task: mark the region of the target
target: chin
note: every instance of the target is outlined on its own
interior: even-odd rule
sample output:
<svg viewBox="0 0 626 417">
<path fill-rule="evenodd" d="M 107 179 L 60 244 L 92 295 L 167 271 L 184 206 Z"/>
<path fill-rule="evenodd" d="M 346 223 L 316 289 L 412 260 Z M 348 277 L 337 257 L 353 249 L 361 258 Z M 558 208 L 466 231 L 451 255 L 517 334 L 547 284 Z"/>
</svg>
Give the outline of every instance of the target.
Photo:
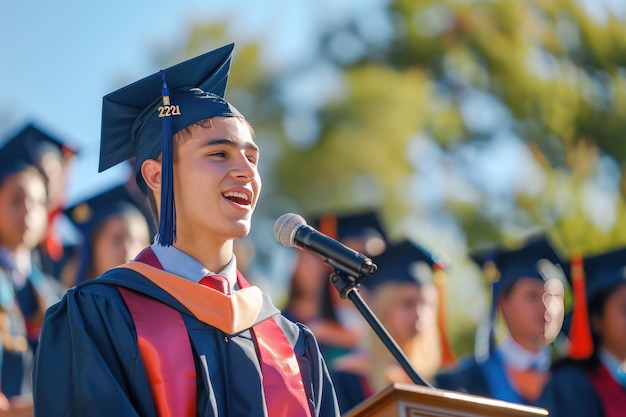
<svg viewBox="0 0 626 417">
<path fill-rule="evenodd" d="M 244 221 L 242 222 L 238 222 L 233 228 L 233 239 L 237 239 L 245 237 L 249 234 L 250 230 L 250 222 L 248 221 Z"/>
</svg>

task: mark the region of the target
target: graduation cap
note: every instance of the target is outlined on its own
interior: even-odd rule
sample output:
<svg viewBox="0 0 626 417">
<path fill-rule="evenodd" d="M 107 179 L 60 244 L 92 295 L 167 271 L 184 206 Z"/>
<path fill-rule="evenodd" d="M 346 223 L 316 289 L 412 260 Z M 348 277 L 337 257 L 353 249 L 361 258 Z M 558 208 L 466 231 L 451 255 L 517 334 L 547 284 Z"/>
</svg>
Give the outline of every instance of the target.
<svg viewBox="0 0 626 417">
<path fill-rule="evenodd" d="M 78 153 L 78 149 L 74 146 L 68 144 L 59 138 L 45 131 L 33 122 L 29 122 L 16 133 L 7 140 L 2 147 L 2 152 L 26 163 L 37 167 L 45 175 L 41 166 L 41 158 L 48 153 L 53 153 L 58 155 L 64 162 Z"/>
<path fill-rule="evenodd" d="M 143 216 L 139 206 L 136 203 L 133 197 L 122 184 L 106 190 L 98 194 L 76 203 L 64 210 L 64 212 L 71 221 L 79 230 L 83 238 L 79 254 L 79 263 L 76 281 L 77 284 L 88 278 L 86 275 L 88 273 L 87 269 L 90 261 L 94 235 L 105 221 L 112 216 L 119 215 L 124 215 L 130 213 L 136 213 Z"/>
<path fill-rule="evenodd" d="M 579 253 L 574 253 L 570 261 L 567 265 L 568 277 L 572 284 L 574 300 L 568 334 L 570 341 L 569 357 L 573 359 L 586 359 L 593 353 L 593 346 L 587 306 L 593 304 L 603 295 L 621 285 L 626 283 L 626 247 L 611 251 L 585 258 Z"/>
<path fill-rule="evenodd" d="M 534 279 L 542 282 L 552 278 L 565 279 L 560 264 L 560 258 L 553 246 L 545 235 L 540 235 L 528 239 L 523 246 L 511 249 L 507 248 L 496 248 L 471 254 L 470 258 L 482 268 L 484 277 L 490 283 L 492 291 L 489 320 L 478 328 L 476 336 L 475 356 L 480 361 L 484 360 L 489 356 L 494 344 L 494 327 L 496 320 L 498 299 L 521 279 Z"/>
<path fill-rule="evenodd" d="M 364 255 L 372 257 L 379 255 L 384 251 L 388 244 L 388 239 L 380 220 L 378 212 L 371 210 L 339 214 L 331 212 L 326 212 L 318 216 L 311 222 L 312 226 L 316 228 L 321 232 L 344 243 L 348 239 L 354 238 L 362 240 L 365 248 Z"/>
<path fill-rule="evenodd" d="M 30 133 L 36 133 L 31 127 L 27 127 L 18 133 L 10 137 L 0 145 L 0 181 L 15 173 L 20 172 L 30 167 L 37 167 L 37 162 L 40 146 L 45 146 L 45 141 L 39 140 L 42 136 Z"/>
<path fill-rule="evenodd" d="M 175 239 L 175 213 L 172 172 L 172 137 L 186 127 L 203 119 L 222 116 L 233 117 L 243 116 L 223 98 L 229 73 L 234 44 L 230 44 L 162 70 L 104 96 L 103 101 L 99 173 L 128 159 L 135 158 L 134 168 L 137 184 L 147 195 L 147 186 L 141 174 L 141 166 L 146 159 L 156 159 L 162 154 L 162 173 L 161 206 L 158 243 L 165 246 L 171 245 Z"/>
<path fill-rule="evenodd" d="M 0 184 L 8 177 L 14 174 L 22 171 L 33 165 L 29 163 L 27 159 L 22 158 L 7 150 L 3 146 L 0 150 Z"/>
<path fill-rule="evenodd" d="M 529 278 L 543 281 L 547 279 L 546 275 L 552 273 L 550 265 L 560 264 L 560 258 L 553 246 L 544 235 L 530 238 L 522 247 L 511 249 L 498 248 L 469 255 L 483 270 L 485 277 L 493 286 L 494 302 L 520 279 Z M 545 259 L 551 263 L 545 263 Z"/>
<path fill-rule="evenodd" d="M 369 290 L 373 291 L 381 285 L 389 283 L 411 283 L 420 286 L 432 283 L 434 268 L 436 261 L 432 254 L 419 245 L 409 240 L 405 240 L 401 242 L 388 247 L 384 252 L 372 260 L 379 266 L 376 274 L 362 281 L 362 285 Z"/>
<path fill-rule="evenodd" d="M 626 248 L 616 250 L 583 259 L 583 265 L 585 273 L 586 288 L 587 300 L 590 302 L 603 293 L 613 289 L 618 286 L 626 283 Z"/>
</svg>

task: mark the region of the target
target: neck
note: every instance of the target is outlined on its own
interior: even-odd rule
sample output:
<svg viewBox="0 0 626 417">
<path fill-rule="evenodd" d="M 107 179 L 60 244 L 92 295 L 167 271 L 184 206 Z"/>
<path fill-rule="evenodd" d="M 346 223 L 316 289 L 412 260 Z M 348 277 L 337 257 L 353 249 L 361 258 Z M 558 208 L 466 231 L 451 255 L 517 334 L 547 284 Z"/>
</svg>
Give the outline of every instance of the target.
<svg viewBox="0 0 626 417">
<path fill-rule="evenodd" d="M 511 335 L 512 339 L 519 345 L 528 351 L 532 353 L 537 353 L 541 351 L 545 346 L 545 344 L 534 338 L 525 338 L 513 335 Z"/>
<path fill-rule="evenodd" d="M 612 347 L 603 346 L 602 349 L 603 349 L 611 355 L 612 355 L 614 359 L 623 364 L 626 363 L 626 352 L 622 349 L 610 348 Z"/>
<path fill-rule="evenodd" d="M 233 242 L 230 240 L 221 243 L 208 240 L 196 241 L 198 240 L 191 241 L 183 238 L 177 240 L 173 245 L 178 249 L 186 253 L 195 259 L 208 270 L 216 273 L 222 270 L 231 261 L 233 254 Z"/>
</svg>

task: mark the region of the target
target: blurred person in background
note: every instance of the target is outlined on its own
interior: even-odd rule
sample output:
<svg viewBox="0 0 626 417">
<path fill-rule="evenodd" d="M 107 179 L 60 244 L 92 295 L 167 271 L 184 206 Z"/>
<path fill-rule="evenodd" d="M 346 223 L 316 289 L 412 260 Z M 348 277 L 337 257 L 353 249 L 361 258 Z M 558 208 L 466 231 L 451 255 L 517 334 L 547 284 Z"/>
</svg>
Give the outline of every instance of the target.
<svg viewBox="0 0 626 417">
<path fill-rule="evenodd" d="M 324 285 L 323 281 L 329 279 L 329 275 L 332 271 L 330 267 L 323 262 L 319 257 L 311 253 L 297 250 L 295 266 L 289 280 L 289 285 L 282 311 L 285 316 L 294 322 L 309 325 L 320 317 L 320 302 L 321 292 Z"/>
<path fill-rule="evenodd" d="M 626 248 L 611 251 L 583 259 L 575 254 L 570 263 L 569 274 L 574 290 L 574 308 L 569 332 L 570 340 L 570 356 L 556 363 L 539 405 L 549 410 L 551 417 L 612 417 L 623 416 L 626 411 Z"/>
<path fill-rule="evenodd" d="M 444 347 L 441 343 L 448 343 L 441 336 L 438 326 L 437 315 L 438 293 L 434 282 L 437 271 L 441 271 L 432 255 L 411 241 L 406 240 L 388 247 L 383 254 L 374 259 L 379 269 L 373 276 L 365 279 L 362 283 L 362 295 L 376 316 L 407 357 L 414 369 L 426 380 L 431 380 L 444 361 Z M 364 336 L 355 352 L 334 360 L 331 371 L 342 414 L 394 382 L 412 382 L 409 377 L 375 333 L 370 328 Z"/>
<path fill-rule="evenodd" d="M 492 282 L 492 299 L 490 316 L 485 326 L 479 327 L 476 336 L 476 345 L 473 357 L 461 359 L 458 363 L 438 374 L 435 379 L 435 385 L 440 388 L 468 393 L 516 403 L 533 404 L 537 402 L 548 379 L 552 356 L 549 345 L 560 332 L 563 321 L 565 277 L 559 264 L 559 256 L 545 236 L 529 238 L 522 248 L 510 249 L 498 249 L 474 254 L 471 258 L 482 267 L 486 279 Z M 496 332 L 500 317 L 506 328 L 506 337 L 496 346 Z"/>
<path fill-rule="evenodd" d="M 84 281 L 101 275 L 108 270 L 125 263 L 134 258 L 140 251 L 151 243 L 148 222 L 138 207 L 124 185 L 118 185 L 80 202 L 74 204 L 66 210 L 69 219 L 76 225 L 82 236 L 82 241 L 76 254 L 66 265 L 61 276 L 61 281 L 68 288 Z"/>
<path fill-rule="evenodd" d="M 318 305 L 316 309 L 317 316 L 315 320 L 310 320 L 307 324 L 316 337 L 323 355 L 330 367 L 334 360 L 353 351 L 357 346 L 367 328 L 367 323 L 350 300 L 341 298 L 336 288 L 331 285 L 330 276 L 332 269 L 327 265 L 323 264 L 325 270 L 321 280 L 317 281 L 320 286 L 317 299 Z M 320 232 L 337 240 L 346 246 L 370 258 L 380 255 L 385 249 L 388 243 L 386 235 L 377 212 L 373 210 L 365 210 L 338 214 L 329 212 L 319 216 L 314 223 L 314 227 L 318 228 Z"/>
<path fill-rule="evenodd" d="M 0 387 L 2 394 L 0 405 L 0 415 L 33 415 L 31 374 L 32 370 L 32 356 L 37 343 L 38 333 L 46 307 L 46 300 L 36 289 L 46 277 L 32 262 L 31 250 L 45 234 L 48 219 L 46 207 L 47 198 L 44 180 L 38 170 L 21 155 L 3 147 L 0 151 L 0 329 L 2 344 L 0 359 Z"/>
<path fill-rule="evenodd" d="M 46 207 L 48 215 L 47 227 L 43 236 L 33 252 L 34 260 L 41 270 L 53 278 L 58 279 L 64 264 L 71 255 L 70 248 L 65 246 L 58 222 L 62 216 L 66 201 L 67 184 L 70 166 L 78 152 L 77 148 L 45 130 L 35 123 L 29 121 L 16 133 L 8 139 L 4 146 L 5 151 L 14 155 L 20 155 L 26 161 L 38 169 L 44 181 L 47 194 L 47 202 Z"/>
</svg>

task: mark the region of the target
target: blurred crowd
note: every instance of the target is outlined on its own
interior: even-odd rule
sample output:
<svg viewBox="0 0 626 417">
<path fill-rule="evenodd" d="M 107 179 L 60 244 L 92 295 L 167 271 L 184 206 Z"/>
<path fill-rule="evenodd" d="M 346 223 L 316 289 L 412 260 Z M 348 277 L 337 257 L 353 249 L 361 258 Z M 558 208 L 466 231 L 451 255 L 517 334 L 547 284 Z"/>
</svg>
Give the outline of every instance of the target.
<svg viewBox="0 0 626 417">
<path fill-rule="evenodd" d="M 626 409 L 626 248 L 586 257 L 564 258 L 546 235 L 535 235 L 518 248 L 496 248 L 469 255 L 481 269 L 491 292 L 489 314 L 476 332 L 474 353 L 458 358 L 449 342 L 446 318 L 446 257 L 430 253 L 419 243 L 408 239 L 390 240 L 375 209 L 360 212 L 320 213 L 308 222 L 320 232 L 371 258 L 378 267 L 376 275 L 363 279 L 357 290 L 423 379 L 435 387 L 547 408 L 552 416 L 618 416 Z M 80 155 L 80 150 L 31 123 L 0 141 L 0 329 L 2 336 L 0 375 L 0 415 L 32 416 L 31 365 L 44 313 L 67 289 L 134 258 L 143 248 L 150 245 L 155 234 L 149 202 L 132 179 L 69 206 L 64 204 L 68 164 Z M 287 294 L 280 308 L 289 319 L 307 325 L 316 336 L 334 383 L 343 414 L 394 382 L 413 382 L 371 329 L 351 301 L 341 298 L 329 279 L 333 269 L 314 254 L 294 250 L 297 261 L 291 273 Z M 80 236 L 80 243 L 67 245 L 58 234 L 61 219 L 68 219 Z M 247 240 L 235 249 L 241 268 L 253 261 L 254 249 Z"/>
</svg>

